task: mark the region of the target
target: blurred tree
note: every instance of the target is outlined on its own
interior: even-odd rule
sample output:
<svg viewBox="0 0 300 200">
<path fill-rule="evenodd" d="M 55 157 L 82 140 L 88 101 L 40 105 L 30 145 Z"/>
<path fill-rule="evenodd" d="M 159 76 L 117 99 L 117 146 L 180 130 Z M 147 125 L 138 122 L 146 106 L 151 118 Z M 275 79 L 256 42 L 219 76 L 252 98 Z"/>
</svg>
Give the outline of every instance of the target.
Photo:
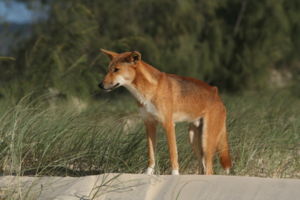
<svg viewBox="0 0 300 200">
<path fill-rule="evenodd" d="M 129 0 L 93 1 L 75 0 L 71 1 L 45 0 L 45 5 L 49 7 L 49 15 L 46 21 L 35 25 L 33 37 L 25 45 L 17 50 L 15 66 L 18 79 L 27 84 L 21 84 L 29 90 L 38 87 L 45 88 L 54 87 L 64 92 L 85 96 L 90 94 L 94 90 L 106 67 L 108 60 L 97 52 L 99 48 L 105 48 L 119 52 L 133 50 L 137 50 L 142 52 L 143 59 L 161 70 L 202 79 L 229 91 L 237 91 L 247 88 L 254 88 L 265 87 L 266 79 L 270 68 L 289 65 L 290 62 L 299 63 L 300 42 L 299 38 L 300 24 L 299 4 L 298 0 L 265 0 L 261 1 L 239 0 L 226 0 L 222 1 L 214 0 L 207 1 L 193 0 Z"/>
</svg>

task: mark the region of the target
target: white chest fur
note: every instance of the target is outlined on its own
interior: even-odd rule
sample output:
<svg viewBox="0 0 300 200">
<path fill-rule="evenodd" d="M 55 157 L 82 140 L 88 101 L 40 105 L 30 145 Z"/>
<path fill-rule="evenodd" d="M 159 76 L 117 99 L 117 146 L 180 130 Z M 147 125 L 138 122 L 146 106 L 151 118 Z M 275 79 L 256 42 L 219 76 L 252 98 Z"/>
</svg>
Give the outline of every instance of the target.
<svg viewBox="0 0 300 200">
<path fill-rule="evenodd" d="M 154 115 L 152 116 L 158 117 L 158 113 L 156 108 L 150 100 L 149 100 L 134 87 L 133 87 L 130 85 L 124 85 L 132 94 L 138 101 L 140 103 L 143 105 L 143 109 L 142 107 L 141 110 L 140 110 L 143 117 L 145 117 L 149 114 Z"/>
</svg>

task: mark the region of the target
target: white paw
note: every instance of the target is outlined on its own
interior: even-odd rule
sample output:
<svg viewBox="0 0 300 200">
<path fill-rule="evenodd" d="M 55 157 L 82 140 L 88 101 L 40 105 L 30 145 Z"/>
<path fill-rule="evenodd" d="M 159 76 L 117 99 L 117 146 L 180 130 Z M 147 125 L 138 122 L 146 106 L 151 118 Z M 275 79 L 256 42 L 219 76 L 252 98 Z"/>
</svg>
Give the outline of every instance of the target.
<svg viewBox="0 0 300 200">
<path fill-rule="evenodd" d="M 172 170 L 172 175 L 179 175 L 179 171 L 177 170 Z"/>
<path fill-rule="evenodd" d="M 230 173 L 230 168 L 226 168 L 228 169 L 225 169 L 227 175 L 231 174 Z"/>
<path fill-rule="evenodd" d="M 154 168 L 150 167 L 148 167 L 145 173 L 145 174 L 149 175 L 153 175 L 154 173 Z"/>
</svg>

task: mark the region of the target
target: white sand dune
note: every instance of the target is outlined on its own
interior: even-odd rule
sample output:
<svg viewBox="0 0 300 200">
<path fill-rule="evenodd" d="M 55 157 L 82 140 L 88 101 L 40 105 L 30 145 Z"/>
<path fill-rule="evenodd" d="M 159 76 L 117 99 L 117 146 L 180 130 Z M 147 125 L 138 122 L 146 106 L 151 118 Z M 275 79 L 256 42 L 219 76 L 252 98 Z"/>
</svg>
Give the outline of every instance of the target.
<svg viewBox="0 0 300 200">
<path fill-rule="evenodd" d="M 187 175 L 173 176 L 169 175 L 153 176 L 138 174 L 104 174 L 99 176 L 73 177 L 20 177 L 6 176 L 0 177 L 0 199 L 5 198 L 12 198 L 13 195 L 16 198 L 48 200 L 85 200 L 96 199 L 119 200 L 171 200 L 175 199 L 182 200 L 197 200 L 201 199 L 210 200 L 261 200 L 293 200 L 300 199 L 300 180 L 296 179 L 278 179 L 231 176 L 216 176 Z"/>
</svg>

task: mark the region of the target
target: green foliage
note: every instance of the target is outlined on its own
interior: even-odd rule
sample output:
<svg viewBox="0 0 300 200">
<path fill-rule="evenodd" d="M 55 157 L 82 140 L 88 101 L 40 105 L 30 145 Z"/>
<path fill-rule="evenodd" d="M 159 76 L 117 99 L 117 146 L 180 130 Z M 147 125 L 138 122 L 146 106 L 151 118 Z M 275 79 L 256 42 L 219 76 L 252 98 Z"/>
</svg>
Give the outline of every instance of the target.
<svg viewBox="0 0 300 200">
<path fill-rule="evenodd" d="M 33 37 L 22 47 L 18 48 L 15 65 L 6 69 L 12 71 L 12 82 L 22 82 L 22 91 L 29 91 L 37 89 L 57 88 L 64 93 L 80 96 L 89 96 L 96 88 L 97 83 L 101 80 L 107 65 L 107 58 L 99 55 L 98 48 L 104 48 L 120 52 L 134 50 L 142 52 L 143 59 L 163 71 L 197 78 L 231 91 L 241 90 L 247 88 L 258 88 L 264 86 L 270 67 L 284 67 L 293 63 L 299 63 L 300 36 L 299 4 L 298 0 L 268 0 L 258 1 L 240 0 L 180 1 L 167 0 L 91 1 L 76 0 L 72 1 L 64 1 L 55 0 L 43 2 L 51 8 L 48 20 L 35 25 Z"/>
</svg>

